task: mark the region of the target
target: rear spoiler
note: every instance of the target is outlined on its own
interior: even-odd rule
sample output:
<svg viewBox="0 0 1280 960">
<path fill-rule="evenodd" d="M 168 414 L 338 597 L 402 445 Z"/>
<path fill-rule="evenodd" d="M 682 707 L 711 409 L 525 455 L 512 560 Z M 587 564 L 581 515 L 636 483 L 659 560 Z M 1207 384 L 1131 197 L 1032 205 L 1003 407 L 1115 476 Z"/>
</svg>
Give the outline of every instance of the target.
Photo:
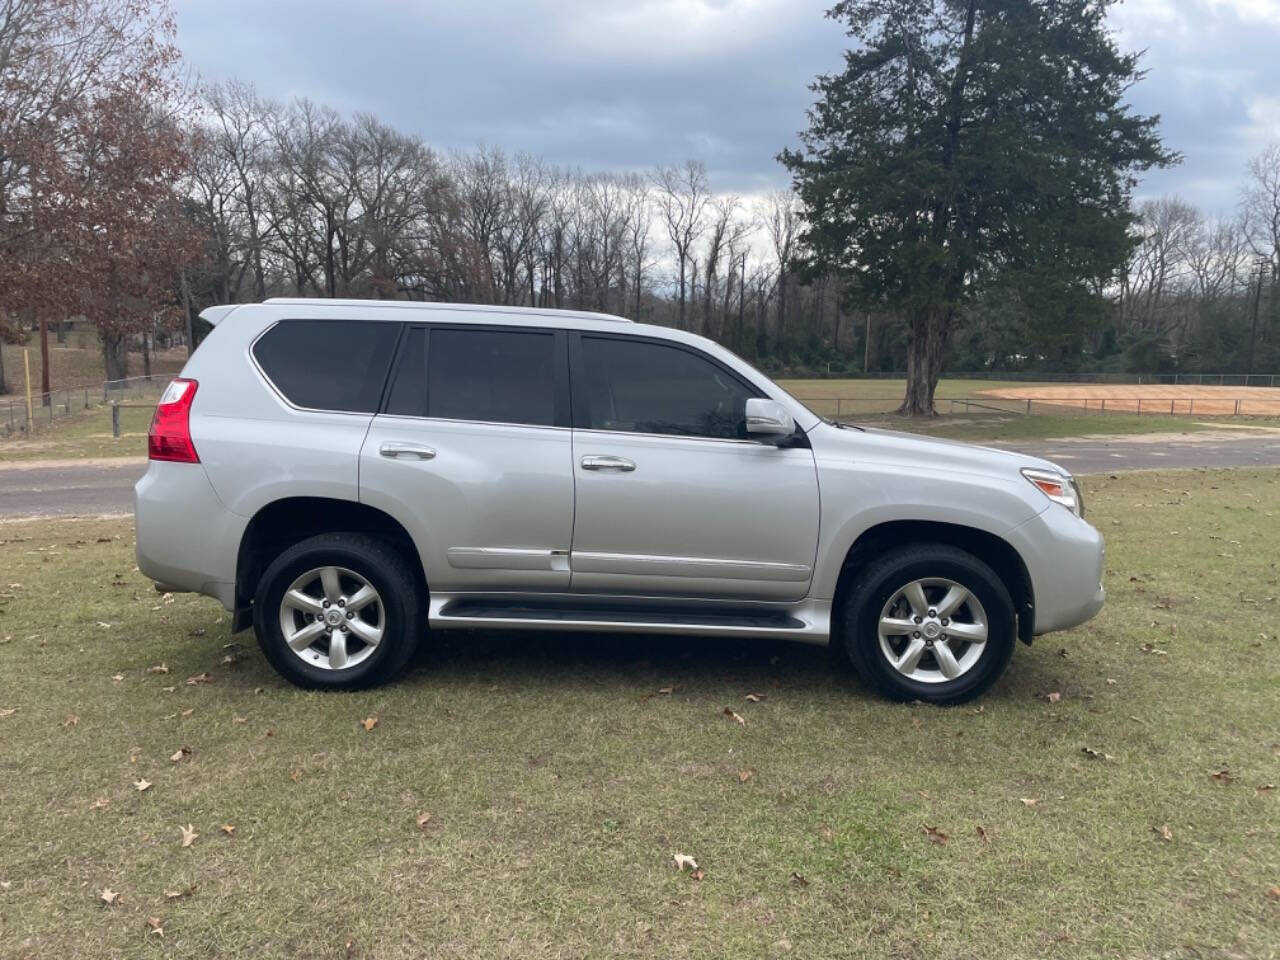
<svg viewBox="0 0 1280 960">
<path fill-rule="evenodd" d="M 233 304 L 229 305 L 220 305 L 207 307 L 197 315 L 212 326 L 217 326 L 225 317 L 239 306 L 238 304 Z"/>
</svg>

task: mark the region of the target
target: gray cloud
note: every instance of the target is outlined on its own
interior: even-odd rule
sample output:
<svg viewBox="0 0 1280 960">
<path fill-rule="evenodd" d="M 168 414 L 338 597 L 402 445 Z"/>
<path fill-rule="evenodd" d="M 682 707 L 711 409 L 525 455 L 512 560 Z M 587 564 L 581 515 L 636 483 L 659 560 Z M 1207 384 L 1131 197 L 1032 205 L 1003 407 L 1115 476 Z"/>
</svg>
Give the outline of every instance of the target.
<svg viewBox="0 0 1280 960">
<path fill-rule="evenodd" d="M 536 154 L 554 163 L 591 169 L 636 169 L 696 156 L 706 161 L 718 189 L 755 193 L 787 181 L 772 157 L 794 140 L 812 96 L 807 87 L 817 73 L 838 70 L 845 39 L 839 25 L 822 17 L 829 0 L 543 0 L 410 3 L 393 0 L 220 0 L 187 0 L 178 4 L 179 41 L 189 62 L 206 80 L 236 78 L 253 83 L 264 96 L 283 100 L 302 95 L 345 111 L 368 111 L 442 149 L 471 147 L 480 142 Z M 1231 208 L 1245 159 L 1280 132 L 1280 4 L 1275 0 L 1129 0 L 1112 15 L 1126 48 L 1145 48 L 1149 76 L 1131 95 L 1137 110 L 1162 113 L 1167 142 L 1187 156 L 1183 166 L 1148 176 L 1143 194 L 1175 191 L 1213 211 Z"/>
</svg>

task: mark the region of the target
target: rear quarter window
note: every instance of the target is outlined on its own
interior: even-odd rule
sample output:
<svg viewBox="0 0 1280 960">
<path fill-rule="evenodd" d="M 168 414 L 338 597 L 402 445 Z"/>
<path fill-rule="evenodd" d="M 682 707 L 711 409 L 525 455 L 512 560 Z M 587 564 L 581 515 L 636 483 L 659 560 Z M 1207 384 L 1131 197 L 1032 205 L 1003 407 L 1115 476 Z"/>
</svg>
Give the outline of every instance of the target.
<svg viewBox="0 0 1280 960">
<path fill-rule="evenodd" d="M 263 372 L 280 393 L 293 405 L 310 409 L 365 413 L 376 412 L 400 328 L 398 323 L 367 321 L 321 320 L 283 320 L 259 337 L 251 350 Z"/>
</svg>

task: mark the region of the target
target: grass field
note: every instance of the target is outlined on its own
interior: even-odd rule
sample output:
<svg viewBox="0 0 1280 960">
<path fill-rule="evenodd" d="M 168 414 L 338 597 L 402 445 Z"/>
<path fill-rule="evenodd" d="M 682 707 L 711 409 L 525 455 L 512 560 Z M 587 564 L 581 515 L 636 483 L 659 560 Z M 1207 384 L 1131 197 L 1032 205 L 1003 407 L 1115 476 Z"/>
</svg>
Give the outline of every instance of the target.
<svg viewBox="0 0 1280 960">
<path fill-rule="evenodd" d="M 66 345 L 57 345 L 51 331 L 50 336 L 50 363 L 51 385 L 55 392 L 68 387 L 100 385 L 106 376 L 100 343 L 94 331 L 71 331 Z M 40 391 L 42 362 L 38 337 L 33 337 L 26 345 L 4 343 L 2 353 L 8 387 L 16 399 L 24 391 L 23 350 L 28 350 L 33 394 Z M 186 354 L 183 350 L 157 352 L 153 357 L 153 375 L 160 376 L 176 374 L 185 362 Z M 142 353 L 129 354 L 129 372 L 131 376 L 140 376 L 144 373 Z"/>
<path fill-rule="evenodd" d="M 75 411 L 72 416 L 59 418 L 50 423 L 38 423 L 34 435 L 30 437 L 19 435 L 0 439 L 0 464 L 11 461 L 58 460 L 111 457 L 145 457 L 147 453 L 146 435 L 153 415 L 153 407 L 120 407 L 120 437 L 113 437 L 110 407 L 99 402 L 88 410 Z M 144 403 L 137 396 L 131 396 L 130 403 Z M 157 381 L 157 392 L 165 382 Z"/>
<path fill-rule="evenodd" d="M 1277 527 L 1280 470 L 1144 473 L 1088 480 L 1090 518 L 1109 536 L 1108 605 L 1093 623 L 1017 650 L 1007 676 L 978 703 L 951 709 L 884 703 L 831 665 L 824 650 L 783 645 L 570 636 L 436 635 L 408 678 L 382 690 L 352 695 L 304 694 L 275 679 L 247 635 L 229 636 L 227 616 L 208 599 L 157 596 L 134 569 L 129 524 L 97 520 L 0 524 L 0 953 L 3 957 L 862 957 L 893 958 L 1276 957 L 1280 944 L 1280 777 Z M 676 852 L 696 858 L 702 880 L 672 866 Z"/>
</svg>

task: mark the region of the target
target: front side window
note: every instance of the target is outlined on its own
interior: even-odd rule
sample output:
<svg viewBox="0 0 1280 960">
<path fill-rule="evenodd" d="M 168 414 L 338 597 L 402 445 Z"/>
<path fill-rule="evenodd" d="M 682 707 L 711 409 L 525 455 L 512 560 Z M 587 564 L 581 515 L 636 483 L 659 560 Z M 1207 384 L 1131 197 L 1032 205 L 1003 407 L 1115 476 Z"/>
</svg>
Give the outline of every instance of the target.
<svg viewBox="0 0 1280 960">
<path fill-rule="evenodd" d="M 446 419 L 542 426 L 555 425 L 556 409 L 555 337 L 552 333 L 516 331 L 435 328 L 431 330 L 415 329 L 408 332 L 387 404 L 386 413 Z"/>
<path fill-rule="evenodd" d="M 756 394 L 720 366 L 688 350 L 646 341 L 584 336 L 581 340 L 590 429 L 733 439 L 745 439 L 745 402 Z"/>
<path fill-rule="evenodd" d="M 368 413 L 376 411 L 400 328 L 399 324 L 386 322 L 329 320 L 283 320 L 258 338 L 252 349 L 255 359 L 276 388 L 295 406 L 319 410 Z"/>
</svg>

